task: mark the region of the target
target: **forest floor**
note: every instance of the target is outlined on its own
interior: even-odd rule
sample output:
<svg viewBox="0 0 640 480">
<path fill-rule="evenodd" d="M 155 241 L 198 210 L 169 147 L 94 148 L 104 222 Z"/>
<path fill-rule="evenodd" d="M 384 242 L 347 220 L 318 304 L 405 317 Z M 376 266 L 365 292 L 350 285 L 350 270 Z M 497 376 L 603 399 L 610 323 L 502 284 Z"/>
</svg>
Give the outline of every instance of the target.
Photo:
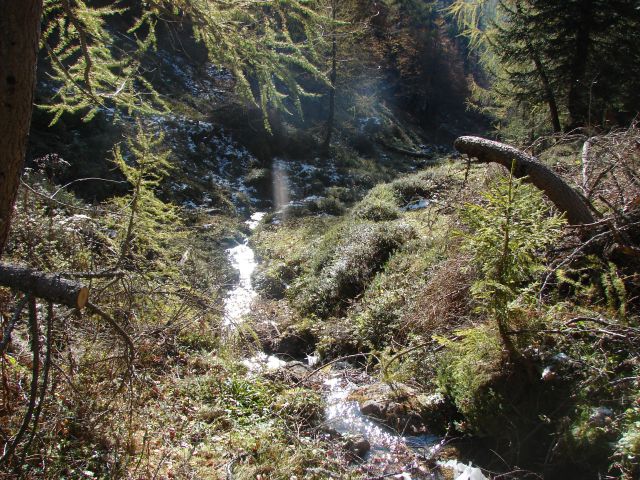
<svg viewBox="0 0 640 480">
<path fill-rule="evenodd" d="M 460 474 L 437 463 L 452 459 L 471 461 L 492 478 L 636 478 L 640 451 L 638 264 L 638 128 L 599 135 L 540 138 L 530 149 L 593 203 L 600 214 L 593 237 L 565 223 L 551 205 L 531 186 L 511 178 L 503 168 L 469 164 L 447 146 L 425 144 L 424 131 L 393 118 L 362 118 L 336 139 L 328 157 L 308 153 L 314 136 L 287 126 L 266 142 L 220 125 L 185 102 L 169 116 L 148 118 L 143 127 L 99 116 L 89 127 L 71 119 L 32 137 L 32 161 L 23 178 L 6 259 L 41 270 L 60 273 L 89 285 L 92 307 L 82 313 L 38 300 L 31 308 L 16 292 L 0 289 L 3 326 L 17 322 L 1 364 L 0 437 L 5 444 L 0 473 L 3 478 L 258 479 L 438 478 Z M 121 145 L 119 164 L 91 160 L 110 157 L 115 137 L 134 139 Z M 230 296 L 239 285 L 244 288 L 236 316 L 230 319 Z M 173 165 L 157 168 L 167 149 Z M 269 155 L 256 153 L 266 143 L 276 145 Z M 242 245 L 244 260 L 228 255 Z M 45 128 L 36 114 L 34 129 Z"/>
</svg>

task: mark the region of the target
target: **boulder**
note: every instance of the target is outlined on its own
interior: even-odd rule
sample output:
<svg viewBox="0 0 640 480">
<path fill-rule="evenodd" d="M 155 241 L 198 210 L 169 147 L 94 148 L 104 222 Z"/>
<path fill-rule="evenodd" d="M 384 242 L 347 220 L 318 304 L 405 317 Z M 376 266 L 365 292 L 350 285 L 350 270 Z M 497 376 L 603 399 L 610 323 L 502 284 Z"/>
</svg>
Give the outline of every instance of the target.
<svg viewBox="0 0 640 480">
<path fill-rule="evenodd" d="M 362 413 L 400 432 L 407 434 L 419 434 L 428 430 L 437 432 L 445 430 L 447 424 L 453 413 L 450 406 L 442 395 L 438 394 L 425 395 L 404 384 L 394 383 L 393 388 L 387 384 L 381 383 L 376 383 L 359 388 L 350 394 L 349 399 L 358 402 Z"/>
<path fill-rule="evenodd" d="M 345 437 L 345 441 L 343 445 L 343 448 L 352 455 L 359 458 L 363 458 L 370 449 L 371 447 L 370 443 L 362 434 L 356 434 Z"/>
</svg>

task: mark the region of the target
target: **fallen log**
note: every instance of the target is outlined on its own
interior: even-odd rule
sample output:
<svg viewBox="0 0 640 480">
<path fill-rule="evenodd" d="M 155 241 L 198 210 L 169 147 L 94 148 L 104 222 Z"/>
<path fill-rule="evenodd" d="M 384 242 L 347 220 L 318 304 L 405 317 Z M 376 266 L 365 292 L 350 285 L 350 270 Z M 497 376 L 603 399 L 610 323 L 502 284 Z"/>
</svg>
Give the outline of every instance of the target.
<svg viewBox="0 0 640 480">
<path fill-rule="evenodd" d="M 511 170 L 516 178 L 523 178 L 544 192 L 560 211 L 566 213 L 567 221 L 572 225 L 589 224 L 595 221 L 586 200 L 558 175 L 545 165 L 539 162 L 536 158 L 508 145 L 478 137 L 468 136 L 458 137 L 453 146 L 461 153 L 466 154 L 470 157 L 477 158 L 480 163 L 498 163 Z"/>
<path fill-rule="evenodd" d="M 81 309 L 87 304 L 89 296 L 89 291 L 87 287 L 77 282 L 62 277 L 56 274 L 42 272 L 21 266 L 6 264 L 0 264 L 0 285 L 18 290 L 52 302 L 65 305 L 71 307 Z"/>
<path fill-rule="evenodd" d="M 414 158 L 425 159 L 433 159 L 433 152 L 421 152 L 413 151 L 392 145 L 387 143 L 382 140 L 377 141 L 386 149 L 390 151 Z"/>
</svg>

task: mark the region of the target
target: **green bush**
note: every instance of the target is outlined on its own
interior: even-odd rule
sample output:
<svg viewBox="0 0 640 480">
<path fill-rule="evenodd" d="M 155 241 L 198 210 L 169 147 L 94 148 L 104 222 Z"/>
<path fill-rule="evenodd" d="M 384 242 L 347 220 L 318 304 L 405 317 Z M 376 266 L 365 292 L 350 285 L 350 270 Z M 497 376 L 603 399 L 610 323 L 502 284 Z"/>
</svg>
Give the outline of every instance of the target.
<svg viewBox="0 0 640 480">
<path fill-rule="evenodd" d="M 559 239 L 563 222 L 562 217 L 552 216 L 538 189 L 510 176 L 497 180 L 483 195 L 484 203 L 479 205 L 467 204 L 460 210 L 460 217 L 468 229 L 460 233 L 464 239 L 462 249 L 470 253 L 482 277 L 473 284 L 471 292 L 480 312 L 495 319 L 503 346 L 513 361 L 519 356 L 507 332 L 514 311 L 520 310 L 522 299 L 527 297 L 527 289 L 537 273 L 544 270 L 545 250 Z"/>
<path fill-rule="evenodd" d="M 437 384 L 444 394 L 452 399 L 457 408 L 470 423 L 473 428 L 477 428 L 488 418 L 493 418 L 495 414 L 492 396 L 487 390 L 493 379 L 500 372 L 502 360 L 500 340 L 495 330 L 486 325 L 484 325 L 455 332 L 458 340 L 449 340 L 441 337 L 437 338 L 438 342 L 445 347 L 444 353 L 439 357 L 436 379 Z"/>
<path fill-rule="evenodd" d="M 389 184 L 381 184 L 373 188 L 354 208 L 352 212 L 353 216 L 359 219 L 379 222 L 393 220 L 399 218 L 398 199 Z"/>
<path fill-rule="evenodd" d="M 408 224 L 401 222 L 392 222 L 382 223 L 365 222 L 352 225 L 348 225 L 330 232 L 312 262 L 317 273 L 308 275 L 300 280 L 294 291 L 303 312 L 326 316 L 339 311 L 343 308 L 346 301 L 361 293 L 376 273 L 382 269 L 386 261 L 397 248 L 414 235 L 414 231 Z"/>
</svg>

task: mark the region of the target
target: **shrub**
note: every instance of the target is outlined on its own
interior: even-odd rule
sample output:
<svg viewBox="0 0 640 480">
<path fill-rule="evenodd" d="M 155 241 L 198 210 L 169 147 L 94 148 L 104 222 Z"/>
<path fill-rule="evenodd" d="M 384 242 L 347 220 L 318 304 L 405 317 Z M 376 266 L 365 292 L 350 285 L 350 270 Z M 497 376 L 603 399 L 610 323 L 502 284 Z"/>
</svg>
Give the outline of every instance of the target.
<svg viewBox="0 0 640 480">
<path fill-rule="evenodd" d="M 414 234 L 413 229 L 408 224 L 395 222 L 380 224 L 365 222 L 345 227 L 336 243 L 326 244 L 329 248 L 321 249 L 314 263 L 317 265 L 317 273 L 305 277 L 294 291 L 300 301 L 301 308 L 304 312 L 313 313 L 323 316 L 338 312 L 343 308 L 346 301 L 361 293 L 376 273 L 383 268 L 384 264 L 394 251 Z M 328 233 L 329 239 L 336 240 L 335 236 L 340 230 Z"/>
<path fill-rule="evenodd" d="M 503 346 L 512 360 L 516 359 L 518 354 L 508 334 L 510 315 L 518 306 L 516 300 L 524 294 L 529 282 L 533 280 L 536 273 L 544 269 L 544 250 L 558 239 L 563 221 L 560 217 L 551 216 L 539 190 L 509 175 L 506 179 L 500 179 L 483 194 L 485 203 L 481 205 L 466 204 L 459 213 L 468 230 L 460 233 L 464 238 L 463 249 L 471 254 L 482 277 L 472 285 L 471 294 L 478 304 L 480 311 L 495 319 Z"/>
<path fill-rule="evenodd" d="M 355 206 L 352 213 L 354 217 L 364 220 L 377 221 L 375 222 L 394 220 L 399 217 L 398 200 L 392 188 L 387 184 L 382 184 L 376 186 L 366 195 L 364 199 Z"/>
<path fill-rule="evenodd" d="M 483 391 L 500 371 L 502 357 L 501 353 L 500 340 L 495 331 L 489 326 L 485 325 L 457 331 L 458 341 L 449 340 L 442 337 L 437 337 L 438 342 L 445 347 L 445 352 L 440 358 L 438 363 L 436 380 L 440 389 L 451 398 L 458 409 L 472 425 L 480 425 L 486 415 L 492 416 L 492 412 L 487 411 L 490 407 L 490 396 Z"/>
</svg>

